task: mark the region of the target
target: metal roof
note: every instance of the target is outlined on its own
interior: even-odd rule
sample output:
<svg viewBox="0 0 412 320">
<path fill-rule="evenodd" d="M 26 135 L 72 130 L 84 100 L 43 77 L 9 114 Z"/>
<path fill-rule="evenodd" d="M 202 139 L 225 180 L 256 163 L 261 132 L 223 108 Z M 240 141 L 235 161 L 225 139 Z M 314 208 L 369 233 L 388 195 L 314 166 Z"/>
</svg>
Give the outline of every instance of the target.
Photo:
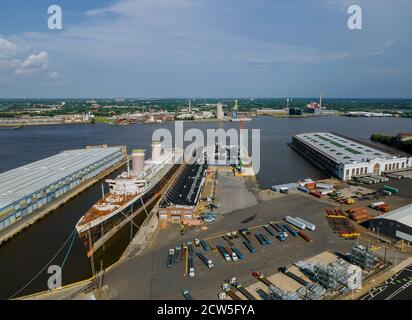
<svg viewBox="0 0 412 320">
<path fill-rule="evenodd" d="M 63 151 L 59 154 L 7 171 L 0 174 L 0 208 L 6 207 L 19 200 L 43 189 L 50 185 L 107 157 L 116 152 L 121 150 L 121 147 L 98 147 L 92 148 Z"/>
<path fill-rule="evenodd" d="M 384 159 L 397 159 L 397 157 L 351 140 L 342 137 L 331 133 L 316 132 L 314 133 L 306 133 L 294 135 L 298 139 L 305 142 L 315 149 L 318 150 L 334 160 L 335 162 L 347 164 L 367 162 L 373 159 L 379 158 Z"/>
<path fill-rule="evenodd" d="M 376 219 L 386 219 L 396 221 L 401 223 L 412 228 L 412 204 L 405 206 L 384 214 L 380 216 L 375 218 Z"/>
</svg>

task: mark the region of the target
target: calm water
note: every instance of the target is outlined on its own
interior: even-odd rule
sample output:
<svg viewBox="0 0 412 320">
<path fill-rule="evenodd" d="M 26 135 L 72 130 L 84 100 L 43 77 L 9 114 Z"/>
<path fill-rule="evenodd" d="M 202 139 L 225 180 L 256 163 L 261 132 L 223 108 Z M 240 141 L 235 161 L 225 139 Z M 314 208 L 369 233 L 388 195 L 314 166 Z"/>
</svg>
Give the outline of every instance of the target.
<svg viewBox="0 0 412 320">
<path fill-rule="evenodd" d="M 261 128 L 261 169 L 258 175 L 260 186 L 266 188 L 272 185 L 294 181 L 307 177 L 316 178 L 325 177 L 320 171 L 287 146 L 293 134 L 302 132 L 319 131 L 332 131 L 367 142 L 371 133 L 394 134 L 404 131 L 410 131 L 412 127 L 412 119 L 400 118 L 379 119 L 332 117 L 297 119 L 280 119 L 264 117 L 245 123 L 245 128 Z M 91 125 L 31 127 L 16 130 L 0 128 L 0 172 L 8 170 L 55 154 L 65 149 L 82 148 L 86 145 L 94 144 L 127 145 L 129 151 L 133 148 L 145 148 L 149 151 L 152 132 L 157 128 L 164 127 L 173 131 L 174 123 L 168 123 L 157 125 L 114 126 L 101 124 Z M 56 252 L 71 233 L 77 221 L 100 196 L 100 185 L 95 185 L 0 248 L 0 298 L 8 298 L 29 281 L 34 275 L 38 273 Z M 68 283 L 86 278 L 90 275 L 90 262 L 86 258 L 83 244 L 76 238 L 63 270 L 63 283 Z M 204 130 L 211 128 L 238 128 L 238 123 L 201 123 L 187 122 L 184 129 L 195 127 Z M 46 289 L 47 274 L 45 270 L 39 278 L 23 291 L 24 294 Z M 66 249 L 52 263 L 62 264 Z M 121 254 L 114 249 L 111 255 L 111 259 Z"/>
</svg>

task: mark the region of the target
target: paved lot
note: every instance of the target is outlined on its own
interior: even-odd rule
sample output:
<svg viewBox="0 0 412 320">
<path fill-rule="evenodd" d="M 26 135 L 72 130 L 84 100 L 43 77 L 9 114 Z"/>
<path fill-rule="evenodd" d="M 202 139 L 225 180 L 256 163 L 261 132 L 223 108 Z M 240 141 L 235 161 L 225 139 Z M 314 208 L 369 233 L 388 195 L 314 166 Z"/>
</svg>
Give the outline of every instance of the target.
<svg viewBox="0 0 412 320">
<path fill-rule="evenodd" d="M 124 263 L 112 271 L 105 275 L 104 283 L 109 286 L 111 298 L 118 299 L 182 299 L 181 288 L 188 288 L 195 299 L 216 299 L 222 282 L 235 275 L 245 288 L 256 281 L 250 274 L 254 271 L 258 271 L 272 275 L 279 266 L 289 265 L 297 261 L 311 257 L 325 250 L 338 251 L 345 254 L 354 242 L 341 239 L 331 231 L 324 216 L 324 210 L 328 205 L 310 198 L 299 195 L 290 195 L 285 197 L 260 203 L 254 207 L 237 210 L 227 214 L 217 222 L 209 225 L 207 231 L 193 230 L 183 236 L 179 235 L 177 226 L 171 226 L 159 233 L 158 237 L 148 252 Z M 207 269 L 199 259 L 195 257 L 196 278 L 190 278 L 184 275 L 185 269 L 185 261 L 177 262 L 174 267 L 170 269 L 166 267 L 168 249 L 179 245 L 188 240 L 210 238 L 208 242 L 212 245 L 219 243 L 226 245 L 220 235 L 229 231 L 233 231 L 245 227 L 253 227 L 261 225 L 273 220 L 281 220 L 285 215 L 299 216 L 316 224 L 317 230 L 313 232 L 306 231 L 314 241 L 309 243 L 300 238 L 290 238 L 284 243 L 272 238 L 273 244 L 263 247 L 254 240 L 254 245 L 258 252 L 254 254 L 249 253 L 239 238 L 233 241 L 246 257 L 244 260 L 236 262 L 225 262 L 219 253 L 205 253 L 210 258 L 214 260 L 215 268 L 211 270 Z M 200 247 L 195 249 L 203 251 Z"/>
<path fill-rule="evenodd" d="M 219 205 L 218 212 L 224 214 L 228 213 L 232 211 L 244 208 L 255 206 L 258 203 L 255 197 L 252 193 L 248 191 L 246 184 L 242 179 L 233 176 L 233 174 L 227 174 L 219 172 L 217 177 L 216 192 L 216 201 Z"/>
<path fill-rule="evenodd" d="M 368 292 L 366 295 L 361 298 L 361 300 L 412 300 L 412 264 L 406 268 L 402 270 L 392 277 L 377 287 Z"/>
</svg>

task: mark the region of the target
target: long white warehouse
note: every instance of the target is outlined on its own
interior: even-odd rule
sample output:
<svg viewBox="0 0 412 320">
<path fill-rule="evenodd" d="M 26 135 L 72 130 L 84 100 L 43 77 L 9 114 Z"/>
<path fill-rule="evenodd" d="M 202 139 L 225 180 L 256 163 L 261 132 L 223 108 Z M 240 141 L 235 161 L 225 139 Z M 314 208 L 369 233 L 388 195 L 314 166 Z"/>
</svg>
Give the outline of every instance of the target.
<svg viewBox="0 0 412 320">
<path fill-rule="evenodd" d="M 102 146 L 83 149 L 63 151 L 62 153 L 16 168 L 6 172 L 0 173 L 0 230 L 7 228 L 26 216 L 34 214 L 36 211 L 87 180 L 94 177 L 103 171 L 121 160 L 126 154 L 125 147 L 112 147 Z"/>
<path fill-rule="evenodd" d="M 317 132 L 315 133 L 306 133 L 294 135 L 291 146 L 297 151 L 327 173 L 337 177 L 343 180 L 351 180 L 353 177 L 372 174 L 376 175 L 380 175 L 384 172 L 391 172 L 412 167 L 412 158 L 395 156 L 331 133 Z"/>
</svg>

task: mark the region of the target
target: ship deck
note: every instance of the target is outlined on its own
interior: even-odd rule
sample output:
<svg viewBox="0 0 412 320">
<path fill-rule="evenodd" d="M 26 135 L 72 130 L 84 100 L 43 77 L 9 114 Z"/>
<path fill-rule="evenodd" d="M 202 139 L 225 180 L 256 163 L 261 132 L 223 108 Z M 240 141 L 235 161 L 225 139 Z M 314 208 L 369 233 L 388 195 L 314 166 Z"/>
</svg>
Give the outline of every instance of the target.
<svg viewBox="0 0 412 320">
<path fill-rule="evenodd" d="M 105 195 L 104 199 L 99 200 L 93 207 L 91 207 L 81 219 L 78 224 L 80 226 L 86 225 L 88 223 L 100 217 L 109 215 L 133 199 L 133 198 L 139 196 L 137 195 L 115 196 L 109 193 Z M 104 206 L 105 204 L 115 206 L 111 209 L 105 210 L 100 210 L 95 207 L 96 205 L 99 206 L 99 205 Z"/>
</svg>

